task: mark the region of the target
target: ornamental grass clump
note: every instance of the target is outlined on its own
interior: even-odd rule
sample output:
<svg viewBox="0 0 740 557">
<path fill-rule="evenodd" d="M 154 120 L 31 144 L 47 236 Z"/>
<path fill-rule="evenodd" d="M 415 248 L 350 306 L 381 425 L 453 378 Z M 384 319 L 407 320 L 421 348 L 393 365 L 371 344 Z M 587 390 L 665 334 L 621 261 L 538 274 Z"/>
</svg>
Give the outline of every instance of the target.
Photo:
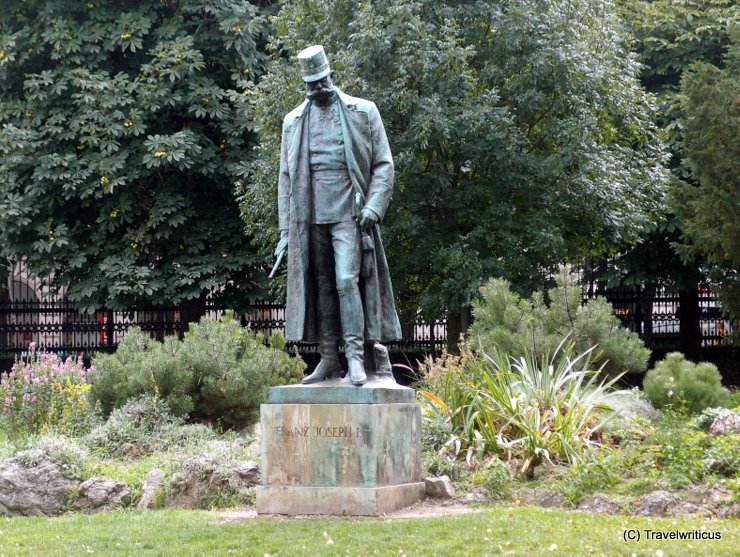
<svg viewBox="0 0 740 557">
<path fill-rule="evenodd" d="M 87 395 L 89 390 L 88 374 L 95 369 L 86 370 L 81 359 L 70 357 L 63 359 L 55 354 L 37 350 L 35 343 L 31 343 L 28 360 L 15 362 L 10 371 L 0 375 L 0 418 L 3 422 L 8 435 L 12 439 L 53 431 L 68 435 L 78 435 L 89 431 L 99 420 L 99 414 L 95 404 L 90 402 Z"/>
<path fill-rule="evenodd" d="M 446 416 L 453 425 L 453 435 L 446 445 L 457 453 L 464 451 L 469 462 L 474 458 L 481 460 L 486 453 L 517 459 L 519 471 L 529 477 L 533 476 L 534 468 L 543 461 L 575 463 L 582 461 L 599 442 L 598 431 L 611 415 L 611 388 L 619 377 L 607 380 L 599 376 L 600 369 L 591 368 L 591 350 L 575 355 L 573 343 L 563 340 L 553 355 L 538 359 L 528 355 L 516 358 L 498 352 L 473 354 L 468 352 L 459 357 L 446 356 L 435 364 L 428 361 L 422 394 L 427 402 L 427 407 Z"/>
</svg>

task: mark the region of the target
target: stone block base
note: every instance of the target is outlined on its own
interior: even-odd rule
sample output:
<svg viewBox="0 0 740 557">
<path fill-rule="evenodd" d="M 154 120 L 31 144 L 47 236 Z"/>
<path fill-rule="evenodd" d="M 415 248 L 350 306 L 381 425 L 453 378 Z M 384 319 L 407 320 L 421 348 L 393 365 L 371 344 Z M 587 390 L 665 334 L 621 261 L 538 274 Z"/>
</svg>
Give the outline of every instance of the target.
<svg viewBox="0 0 740 557">
<path fill-rule="evenodd" d="M 378 487 L 314 487 L 292 486 L 261 486 L 257 488 L 257 500 L 256 505 L 258 514 L 279 514 L 302 515 L 324 514 L 335 515 L 356 515 L 379 516 L 412 505 L 424 496 L 425 485 L 422 481 L 401 485 Z"/>
<path fill-rule="evenodd" d="M 264 514 L 381 515 L 414 503 L 424 495 L 424 484 L 421 480 L 421 406 L 414 401 L 414 391 L 387 380 L 371 380 L 363 387 L 353 387 L 343 380 L 307 386 L 273 387 L 268 391 L 268 403 L 261 406 L 262 483 L 257 495 L 257 513 Z"/>
</svg>

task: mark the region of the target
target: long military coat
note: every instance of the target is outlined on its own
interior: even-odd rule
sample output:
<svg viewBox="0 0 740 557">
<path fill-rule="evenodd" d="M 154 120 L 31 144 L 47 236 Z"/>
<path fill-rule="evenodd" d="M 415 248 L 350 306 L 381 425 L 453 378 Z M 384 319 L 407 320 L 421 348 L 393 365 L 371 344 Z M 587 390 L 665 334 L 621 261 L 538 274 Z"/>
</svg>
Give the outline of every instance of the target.
<svg viewBox="0 0 740 557">
<path fill-rule="evenodd" d="M 318 338 L 317 296 L 310 264 L 310 234 L 312 203 L 308 145 L 308 100 L 286 115 L 283 123 L 280 172 L 278 191 L 279 224 L 281 230 L 288 230 L 286 324 L 286 338 L 291 341 L 317 342 Z M 362 192 L 364 206 L 370 209 L 383 219 L 392 194 L 394 168 L 389 144 L 377 107 L 370 101 L 348 96 L 338 90 L 339 113 L 347 166 L 355 191 Z M 369 231 L 374 241 L 374 263 L 370 276 L 359 278 L 365 317 L 365 341 L 389 341 L 401 338 L 400 324 L 397 315 L 389 272 L 378 225 Z"/>
</svg>

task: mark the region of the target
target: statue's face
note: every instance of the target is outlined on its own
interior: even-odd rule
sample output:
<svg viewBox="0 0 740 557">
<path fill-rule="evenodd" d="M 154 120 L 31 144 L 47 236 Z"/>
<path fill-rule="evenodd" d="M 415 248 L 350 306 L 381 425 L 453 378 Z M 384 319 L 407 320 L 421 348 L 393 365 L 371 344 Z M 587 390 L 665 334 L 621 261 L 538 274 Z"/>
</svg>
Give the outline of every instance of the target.
<svg viewBox="0 0 740 557">
<path fill-rule="evenodd" d="M 307 89 L 306 95 L 307 99 L 314 101 L 318 104 L 327 104 L 331 99 L 335 92 L 335 88 L 330 76 L 327 76 L 317 81 L 306 83 Z"/>
</svg>

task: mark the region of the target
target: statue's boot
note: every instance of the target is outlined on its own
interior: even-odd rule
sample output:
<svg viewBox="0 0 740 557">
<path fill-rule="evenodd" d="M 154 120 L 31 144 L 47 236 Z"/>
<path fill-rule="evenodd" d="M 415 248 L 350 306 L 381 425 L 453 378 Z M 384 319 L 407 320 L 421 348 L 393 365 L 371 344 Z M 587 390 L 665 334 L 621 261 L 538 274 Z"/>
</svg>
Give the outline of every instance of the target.
<svg viewBox="0 0 740 557">
<path fill-rule="evenodd" d="M 307 376 L 302 381 L 303 384 L 308 384 L 315 383 L 338 376 L 341 371 L 341 366 L 337 357 L 332 358 L 322 356 L 321 360 L 313 372 Z"/>
<path fill-rule="evenodd" d="M 348 363 L 348 373 L 351 383 L 358 386 L 365 384 L 367 379 L 364 367 L 364 316 L 361 297 L 358 289 L 353 289 L 348 292 L 339 293 L 339 303 L 342 328 L 346 355 Z"/>
<path fill-rule="evenodd" d="M 331 284 L 322 283 L 318 291 L 318 301 L 319 333 L 320 337 L 319 348 L 321 359 L 314 371 L 302 380 L 303 384 L 315 383 L 341 376 L 341 367 L 338 357 L 339 336 L 340 336 L 339 304 L 335 287 Z"/>
</svg>

